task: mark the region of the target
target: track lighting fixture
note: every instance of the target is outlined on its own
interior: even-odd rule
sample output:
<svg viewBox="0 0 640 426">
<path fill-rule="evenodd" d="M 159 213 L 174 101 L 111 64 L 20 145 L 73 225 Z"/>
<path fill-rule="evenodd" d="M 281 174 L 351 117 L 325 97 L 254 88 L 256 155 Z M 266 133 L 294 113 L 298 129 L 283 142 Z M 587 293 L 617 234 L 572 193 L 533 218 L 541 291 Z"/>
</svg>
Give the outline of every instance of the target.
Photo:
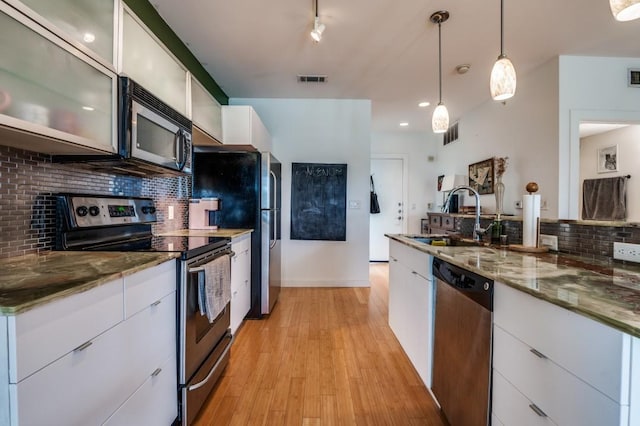
<svg viewBox="0 0 640 426">
<path fill-rule="evenodd" d="M 610 6 L 612 13 L 616 20 L 621 21 L 628 21 L 640 18 L 640 0 L 610 0 Z"/>
<path fill-rule="evenodd" d="M 310 34 L 312 38 L 315 42 L 320 42 L 321 38 L 322 38 L 322 34 L 325 29 L 325 25 L 321 23 L 320 22 L 318 14 L 318 0 L 315 0 L 315 12 L 314 25 L 313 29 Z"/>
<path fill-rule="evenodd" d="M 503 0 L 500 0 L 500 54 L 491 71 L 490 84 L 490 90 L 492 98 L 497 101 L 503 101 L 514 96 L 516 89 L 516 71 L 511 61 L 504 53 L 503 45 L 504 37 L 504 30 L 503 17 L 504 13 Z"/>
<path fill-rule="evenodd" d="M 432 129 L 434 133 L 443 133 L 447 131 L 449 126 L 449 116 L 447 108 L 442 102 L 442 58 L 441 35 L 441 24 L 449 19 L 449 11 L 439 11 L 434 13 L 430 17 L 430 22 L 438 24 L 438 37 L 439 43 L 438 48 L 439 56 L 438 60 L 439 66 L 439 102 L 433 113 L 432 120 Z"/>
</svg>

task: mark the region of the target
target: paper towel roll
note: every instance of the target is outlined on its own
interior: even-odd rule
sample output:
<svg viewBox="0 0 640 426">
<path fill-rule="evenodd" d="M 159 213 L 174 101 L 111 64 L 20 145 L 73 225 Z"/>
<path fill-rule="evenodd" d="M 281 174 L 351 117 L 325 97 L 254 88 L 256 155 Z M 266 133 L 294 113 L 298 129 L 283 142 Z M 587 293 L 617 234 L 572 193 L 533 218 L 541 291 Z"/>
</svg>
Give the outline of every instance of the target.
<svg viewBox="0 0 640 426">
<path fill-rule="evenodd" d="M 536 247 L 538 239 L 538 221 L 540 217 L 540 208 L 541 198 L 539 194 L 530 195 L 526 194 L 523 197 L 523 246 L 528 247 Z"/>
</svg>

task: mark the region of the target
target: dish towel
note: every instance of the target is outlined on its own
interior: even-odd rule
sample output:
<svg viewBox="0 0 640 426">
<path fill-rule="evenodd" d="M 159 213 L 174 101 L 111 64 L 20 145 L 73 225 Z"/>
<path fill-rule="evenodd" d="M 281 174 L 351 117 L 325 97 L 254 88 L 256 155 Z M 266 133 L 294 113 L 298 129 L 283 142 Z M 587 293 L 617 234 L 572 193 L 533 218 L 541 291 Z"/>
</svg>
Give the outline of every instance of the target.
<svg viewBox="0 0 640 426">
<path fill-rule="evenodd" d="M 206 315 L 210 323 L 213 323 L 216 318 L 224 309 L 231 297 L 230 255 L 223 255 L 204 265 L 205 279 L 199 281 L 199 292 L 198 302 L 201 314 Z"/>
<path fill-rule="evenodd" d="M 626 220 L 626 194 L 627 176 L 616 177 L 597 179 L 585 179 L 583 183 L 583 200 L 582 219 L 587 220 Z"/>
</svg>

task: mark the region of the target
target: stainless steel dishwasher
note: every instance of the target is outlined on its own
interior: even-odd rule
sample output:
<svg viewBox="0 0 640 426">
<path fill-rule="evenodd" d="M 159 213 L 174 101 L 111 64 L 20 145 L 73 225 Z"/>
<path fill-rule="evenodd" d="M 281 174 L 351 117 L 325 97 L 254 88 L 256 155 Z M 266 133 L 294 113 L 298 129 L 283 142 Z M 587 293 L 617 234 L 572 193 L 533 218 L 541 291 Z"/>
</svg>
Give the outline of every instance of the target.
<svg viewBox="0 0 640 426">
<path fill-rule="evenodd" d="M 477 426 L 490 424 L 492 322 L 493 300 L 493 281 L 434 257 L 433 264 L 433 273 L 436 279 L 436 288 L 432 390 L 451 426 Z"/>
</svg>

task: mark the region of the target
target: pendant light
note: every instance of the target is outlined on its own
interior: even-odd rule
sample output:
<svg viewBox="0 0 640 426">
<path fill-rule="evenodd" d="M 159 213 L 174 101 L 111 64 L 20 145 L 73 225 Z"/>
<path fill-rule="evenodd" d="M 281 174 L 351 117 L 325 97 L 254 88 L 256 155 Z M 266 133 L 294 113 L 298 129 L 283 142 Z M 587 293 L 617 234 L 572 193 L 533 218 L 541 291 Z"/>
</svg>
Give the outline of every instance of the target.
<svg viewBox="0 0 640 426">
<path fill-rule="evenodd" d="M 434 13 L 430 17 L 430 22 L 438 24 L 438 37 L 439 43 L 438 48 L 439 56 L 438 60 L 439 64 L 439 102 L 433 113 L 432 120 L 432 129 L 434 133 L 443 133 L 447 131 L 449 126 L 449 116 L 447 108 L 442 102 L 442 58 L 441 35 L 441 24 L 449 19 L 449 11 L 439 11 Z"/>
<path fill-rule="evenodd" d="M 610 0 L 610 7 L 613 15 L 616 20 L 621 21 L 628 21 L 640 18 L 640 0 Z"/>
<path fill-rule="evenodd" d="M 325 25 L 321 23 L 320 22 L 318 14 L 318 0 L 315 0 L 315 14 L 314 25 L 313 29 L 310 33 L 310 34 L 312 38 L 316 43 L 321 41 L 322 35 L 322 34 L 325 29 Z"/>
<path fill-rule="evenodd" d="M 504 13 L 503 0 L 500 0 L 500 54 L 491 71 L 490 84 L 490 90 L 492 98 L 497 101 L 503 101 L 512 97 L 516 91 L 516 72 L 512 63 L 504 53 L 504 30 L 503 17 Z"/>
</svg>

